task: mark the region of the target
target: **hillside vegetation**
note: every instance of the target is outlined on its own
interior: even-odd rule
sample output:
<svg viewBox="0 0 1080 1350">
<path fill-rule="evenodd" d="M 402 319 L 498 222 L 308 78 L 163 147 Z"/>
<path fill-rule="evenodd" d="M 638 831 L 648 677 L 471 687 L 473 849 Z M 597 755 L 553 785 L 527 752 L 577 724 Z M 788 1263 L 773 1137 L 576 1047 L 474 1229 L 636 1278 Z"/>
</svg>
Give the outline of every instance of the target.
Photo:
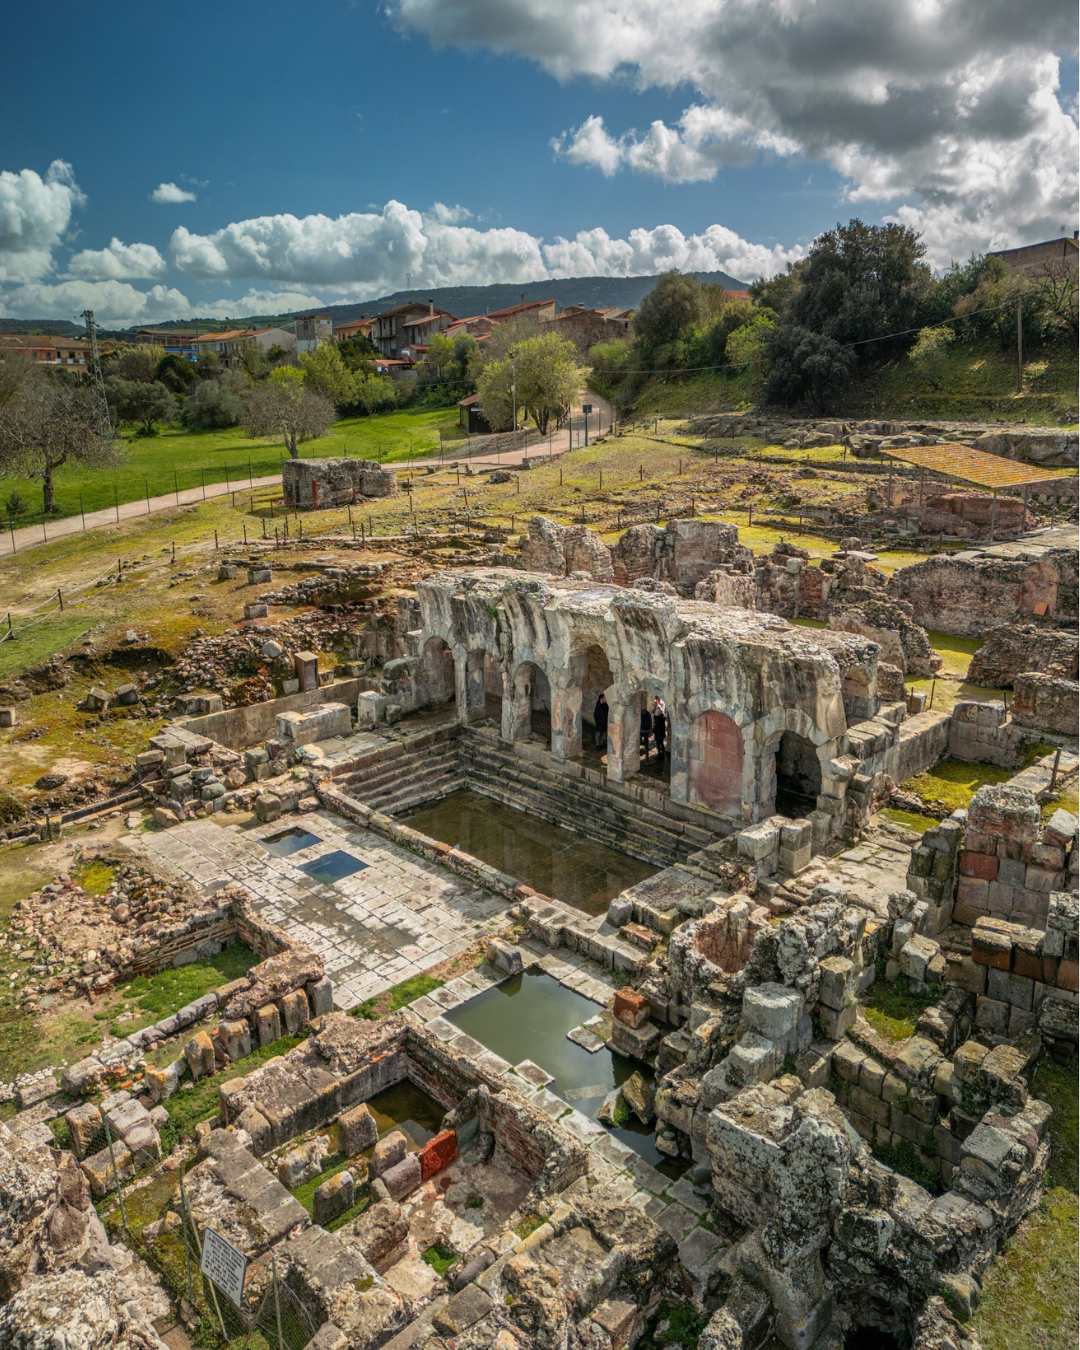
<svg viewBox="0 0 1080 1350">
<path fill-rule="evenodd" d="M 1022 392 L 1017 393 L 1015 359 L 993 342 L 963 345 L 946 352 L 936 383 L 932 383 L 902 357 L 878 369 L 856 371 L 835 402 L 834 415 L 846 417 L 994 421 L 1044 426 L 1076 424 L 1078 363 L 1074 344 L 1048 346 L 1025 362 Z M 719 371 L 688 375 L 672 374 L 652 378 L 642 389 L 632 408 L 635 413 L 665 417 L 747 410 L 755 403 L 753 381 L 749 371 Z"/>
</svg>

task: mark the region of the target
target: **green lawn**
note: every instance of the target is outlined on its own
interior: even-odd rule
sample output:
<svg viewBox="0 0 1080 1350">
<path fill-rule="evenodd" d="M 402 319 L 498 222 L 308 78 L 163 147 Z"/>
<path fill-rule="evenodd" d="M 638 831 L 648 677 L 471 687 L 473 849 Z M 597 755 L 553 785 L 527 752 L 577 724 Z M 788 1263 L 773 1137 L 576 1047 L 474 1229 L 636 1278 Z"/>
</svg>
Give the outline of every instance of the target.
<svg viewBox="0 0 1080 1350">
<path fill-rule="evenodd" d="M 127 428 L 122 433 L 127 455 L 121 465 L 113 469 L 88 469 L 75 466 L 59 470 L 56 479 L 57 515 L 66 516 L 113 506 L 115 501 L 126 502 L 216 483 L 227 483 L 244 490 L 252 479 L 280 473 L 285 447 L 267 439 L 248 439 L 241 428 L 201 432 L 168 426 L 152 437 L 137 437 Z M 456 408 L 401 410 L 391 413 L 341 419 L 322 437 L 300 446 L 301 457 L 348 455 L 393 462 L 426 455 L 439 448 L 441 433 L 444 440 L 460 439 Z M 25 478 L 0 477 L 0 510 L 12 492 L 17 491 L 30 510 L 21 523 L 40 520 L 41 485 Z"/>
<path fill-rule="evenodd" d="M 950 811 L 967 807 L 978 788 L 986 784 L 1001 783 L 1013 776 L 1015 770 L 982 763 L 976 763 L 946 758 L 928 770 L 903 782 L 904 789 L 915 793 L 925 801 L 942 802 Z"/>
</svg>

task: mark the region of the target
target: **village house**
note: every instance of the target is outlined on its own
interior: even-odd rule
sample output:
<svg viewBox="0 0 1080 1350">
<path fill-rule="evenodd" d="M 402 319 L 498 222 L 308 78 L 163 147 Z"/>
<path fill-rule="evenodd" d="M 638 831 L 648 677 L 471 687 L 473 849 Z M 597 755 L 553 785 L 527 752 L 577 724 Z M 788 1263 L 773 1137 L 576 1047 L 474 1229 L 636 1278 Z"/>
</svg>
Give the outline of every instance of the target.
<svg viewBox="0 0 1080 1350">
<path fill-rule="evenodd" d="M 19 354 L 37 364 L 78 369 L 86 367 L 90 345 L 83 339 L 52 335 L 9 333 L 0 333 L 0 360 L 10 352 Z"/>
<path fill-rule="evenodd" d="M 383 356 L 390 358 L 402 358 L 409 354 L 409 349 L 418 342 L 423 344 L 431 333 L 439 331 L 453 323 L 456 317 L 447 311 L 436 308 L 431 300 L 424 302 L 416 301 L 404 303 L 377 316 L 370 335 Z"/>
</svg>

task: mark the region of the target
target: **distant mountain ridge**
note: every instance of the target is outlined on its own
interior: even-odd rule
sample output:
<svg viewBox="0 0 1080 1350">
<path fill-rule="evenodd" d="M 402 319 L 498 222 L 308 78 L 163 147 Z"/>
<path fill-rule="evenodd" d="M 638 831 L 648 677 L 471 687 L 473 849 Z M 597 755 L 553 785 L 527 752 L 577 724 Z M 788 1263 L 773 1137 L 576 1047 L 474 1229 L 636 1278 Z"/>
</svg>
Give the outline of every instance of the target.
<svg viewBox="0 0 1080 1350">
<path fill-rule="evenodd" d="M 372 316 L 410 301 L 428 302 L 463 318 L 527 301 L 553 298 L 560 309 L 577 304 L 595 308 L 636 308 L 658 280 L 656 274 L 632 277 L 584 277 L 535 282 L 409 289 L 366 301 L 330 305 L 280 314 L 235 315 L 225 320 L 195 317 L 134 325 L 127 329 L 102 330 L 102 336 L 121 337 L 141 327 L 199 327 L 209 331 L 243 326 L 279 324 L 307 314 L 329 314 L 337 324 L 363 316 Z M 31 332 L 61 336 L 78 336 L 84 331 L 81 325 L 65 320 L 0 318 L 0 331 Z M 748 285 L 723 271 L 693 273 L 700 281 L 733 290 L 746 290 Z"/>
</svg>

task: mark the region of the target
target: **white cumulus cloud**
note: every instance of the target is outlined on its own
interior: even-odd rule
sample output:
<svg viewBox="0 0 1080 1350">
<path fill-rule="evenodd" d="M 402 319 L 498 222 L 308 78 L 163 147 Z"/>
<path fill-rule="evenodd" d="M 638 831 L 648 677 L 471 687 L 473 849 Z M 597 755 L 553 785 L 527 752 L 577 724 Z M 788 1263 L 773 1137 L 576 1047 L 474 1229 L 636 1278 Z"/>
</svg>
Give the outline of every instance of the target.
<svg viewBox="0 0 1080 1350">
<path fill-rule="evenodd" d="M 822 160 L 846 178 L 851 201 L 870 202 L 923 223 L 932 259 L 945 260 L 966 250 L 1037 240 L 1071 227 L 1078 209 L 1076 101 L 1059 96 L 1059 54 L 1077 50 L 1077 9 L 1061 0 L 1033 0 L 1019 7 L 994 0 L 793 0 L 621 0 L 615 15 L 608 0 L 455 0 L 390 0 L 398 24 L 439 44 L 473 46 L 534 60 L 558 79 L 632 80 L 640 92 L 691 85 L 700 96 L 673 125 L 655 120 L 644 133 L 609 128 L 597 113 L 553 141 L 559 155 L 607 174 L 629 168 L 674 183 L 709 181 L 724 166 L 763 152 Z"/>
<path fill-rule="evenodd" d="M 144 291 L 122 281 L 105 280 L 95 281 L 70 280 L 54 283 L 29 283 L 0 294 L 0 313 L 8 317 L 74 319 L 86 308 L 94 309 L 98 322 L 107 327 L 116 327 L 184 317 L 191 313 L 187 297 L 177 289 L 158 284 Z"/>
<path fill-rule="evenodd" d="M 473 218 L 473 212 L 461 204 L 447 204 L 437 200 L 432 206 L 430 214 L 437 221 L 444 224 L 460 224 Z"/>
<path fill-rule="evenodd" d="M 145 243 L 126 244 L 114 236 L 108 246 L 100 250 L 84 249 L 75 254 L 69 262 L 68 269 L 73 276 L 91 280 L 152 279 L 163 276 L 166 270 L 165 260 L 155 246 Z"/>
<path fill-rule="evenodd" d="M 197 197 L 195 192 L 185 189 L 171 181 L 163 181 L 153 189 L 150 195 L 150 201 L 159 204 L 183 204 L 196 202 Z"/>
<path fill-rule="evenodd" d="M 48 275 L 53 268 L 53 254 L 69 227 L 73 212 L 85 199 L 76 182 L 71 165 L 59 159 L 52 162 L 43 176 L 29 168 L 16 172 L 0 170 L 0 282 L 29 282 Z"/>
</svg>

